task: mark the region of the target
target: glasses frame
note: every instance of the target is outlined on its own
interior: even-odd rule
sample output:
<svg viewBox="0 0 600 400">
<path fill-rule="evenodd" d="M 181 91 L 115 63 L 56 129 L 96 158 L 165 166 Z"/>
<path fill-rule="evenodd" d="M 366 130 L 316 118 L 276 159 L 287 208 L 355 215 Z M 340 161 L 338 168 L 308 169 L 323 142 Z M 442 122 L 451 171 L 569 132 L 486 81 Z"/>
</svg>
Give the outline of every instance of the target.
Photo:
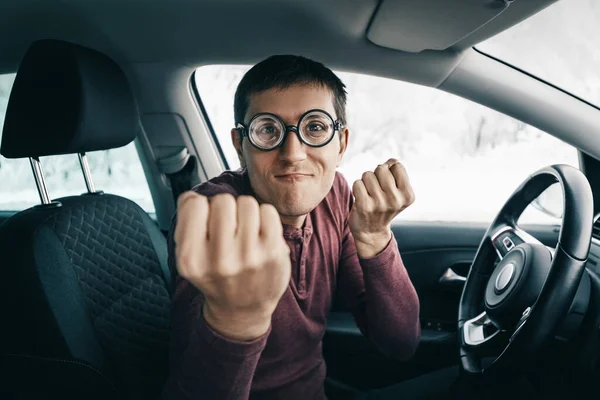
<svg viewBox="0 0 600 400">
<path fill-rule="evenodd" d="M 250 143 L 259 150 L 264 151 L 272 151 L 282 146 L 287 137 L 287 133 L 290 131 L 294 132 L 302 143 L 310 147 L 315 148 L 323 147 L 330 143 L 336 132 L 338 132 L 344 127 L 341 119 L 334 120 L 332 116 L 327 112 L 321 109 L 311 109 L 303 114 L 299 119 L 297 125 L 286 125 L 280 117 L 272 113 L 265 112 L 256 114 L 252 118 L 247 125 L 240 123 L 236 123 L 236 128 L 242 135 L 242 137 L 247 137 Z M 254 120 L 265 115 L 272 117 L 276 120 L 279 121 L 284 128 L 284 133 L 279 141 L 272 148 L 265 148 L 260 146 L 252 140 L 249 134 L 249 128 Z M 324 114 L 331 120 L 333 128 L 333 133 L 327 141 L 318 145 L 312 145 L 306 141 L 298 128 L 305 117 L 314 112 L 319 112 Z"/>
</svg>

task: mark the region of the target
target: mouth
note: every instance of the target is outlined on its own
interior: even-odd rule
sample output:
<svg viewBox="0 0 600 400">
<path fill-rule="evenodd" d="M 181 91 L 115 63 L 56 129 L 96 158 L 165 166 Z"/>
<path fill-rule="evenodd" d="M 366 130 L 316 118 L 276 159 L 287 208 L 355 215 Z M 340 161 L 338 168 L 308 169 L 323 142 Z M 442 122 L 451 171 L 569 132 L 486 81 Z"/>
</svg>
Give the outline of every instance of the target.
<svg viewBox="0 0 600 400">
<path fill-rule="evenodd" d="M 275 178 L 279 180 L 288 181 L 297 181 L 307 179 L 311 177 L 313 175 L 301 173 L 289 173 L 285 174 L 275 175 Z"/>
</svg>

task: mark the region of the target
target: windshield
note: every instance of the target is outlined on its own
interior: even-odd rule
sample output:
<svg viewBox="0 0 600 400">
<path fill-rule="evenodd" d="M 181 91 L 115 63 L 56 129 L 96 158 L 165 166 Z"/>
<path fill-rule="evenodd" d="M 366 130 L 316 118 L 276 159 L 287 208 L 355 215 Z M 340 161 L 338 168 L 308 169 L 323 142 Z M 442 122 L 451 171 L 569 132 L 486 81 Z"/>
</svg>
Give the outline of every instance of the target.
<svg viewBox="0 0 600 400">
<path fill-rule="evenodd" d="M 476 46 L 480 50 L 523 70 L 595 105 L 600 106 L 600 45 L 598 41 L 600 37 L 600 0 L 563 0 L 555 3 L 530 18 Z"/>
</svg>

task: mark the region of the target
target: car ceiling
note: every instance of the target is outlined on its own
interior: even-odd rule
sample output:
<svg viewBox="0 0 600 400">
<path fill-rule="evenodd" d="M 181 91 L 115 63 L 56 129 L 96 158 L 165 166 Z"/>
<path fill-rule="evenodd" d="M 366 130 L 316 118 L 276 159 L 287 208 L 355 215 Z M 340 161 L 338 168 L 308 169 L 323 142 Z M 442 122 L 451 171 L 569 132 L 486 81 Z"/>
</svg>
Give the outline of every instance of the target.
<svg viewBox="0 0 600 400">
<path fill-rule="evenodd" d="M 555 0 L 199 0 L 0 0 L 0 73 L 16 71 L 23 55 L 32 41 L 45 38 L 62 39 L 95 49 L 108 55 L 123 67 L 131 82 L 141 111 L 144 132 L 138 144 L 143 151 L 155 202 L 159 196 L 157 214 L 162 228 L 167 229 L 173 212 L 172 194 L 162 178 L 154 161 L 163 149 L 186 147 L 203 162 L 200 174 L 206 179 L 222 172 L 222 162 L 207 125 L 198 112 L 196 103 L 191 100 L 190 79 L 196 67 L 209 64 L 252 64 L 272 54 L 300 54 L 320 61 L 338 71 L 358 72 L 392 78 L 438 88 L 497 110 L 549 133 L 600 160 L 600 142 L 594 132 L 600 132 L 600 114 L 596 108 L 471 49 L 476 44 L 512 26 L 552 4 Z M 502 10 L 504 2 L 510 2 L 509 7 Z"/>
<path fill-rule="evenodd" d="M 422 0 L 309 0 L 169 0 L 2 0 L 0 7 L 0 71 L 15 71 L 22 56 L 31 42 L 41 38 L 63 39 L 90 47 L 106 53 L 122 65 L 142 63 L 159 63 L 194 66 L 217 63 L 251 63 L 272 54 L 283 53 L 300 54 L 320 60 L 336 69 L 390 76 L 431 86 L 438 86 L 460 61 L 460 51 L 502 31 L 553 3 L 555 0 Z M 503 2 L 511 4 L 503 11 Z"/>
</svg>

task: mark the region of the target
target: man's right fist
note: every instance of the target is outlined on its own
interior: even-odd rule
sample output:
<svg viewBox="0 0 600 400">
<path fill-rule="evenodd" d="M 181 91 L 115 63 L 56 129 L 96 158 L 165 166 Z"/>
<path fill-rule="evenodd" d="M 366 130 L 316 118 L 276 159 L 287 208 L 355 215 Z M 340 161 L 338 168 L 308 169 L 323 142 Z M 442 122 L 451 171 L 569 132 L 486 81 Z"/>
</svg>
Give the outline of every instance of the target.
<svg viewBox="0 0 600 400">
<path fill-rule="evenodd" d="M 219 194 L 210 199 L 191 191 L 183 194 L 178 198 L 177 222 L 174 234 L 176 264 L 179 275 L 190 282 L 203 293 L 205 300 L 203 311 L 206 322 L 218 333 L 228 338 L 238 340 L 252 340 L 265 334 L 270 327 L 272 314 L 289 283 L 291 274 L 290 250 L 284 239 L 280 217 L 275 208 L 269 204 L 260 204 L 251 196 L 241 196 L 235 198 L 229 194 Z"/>
</svg>

